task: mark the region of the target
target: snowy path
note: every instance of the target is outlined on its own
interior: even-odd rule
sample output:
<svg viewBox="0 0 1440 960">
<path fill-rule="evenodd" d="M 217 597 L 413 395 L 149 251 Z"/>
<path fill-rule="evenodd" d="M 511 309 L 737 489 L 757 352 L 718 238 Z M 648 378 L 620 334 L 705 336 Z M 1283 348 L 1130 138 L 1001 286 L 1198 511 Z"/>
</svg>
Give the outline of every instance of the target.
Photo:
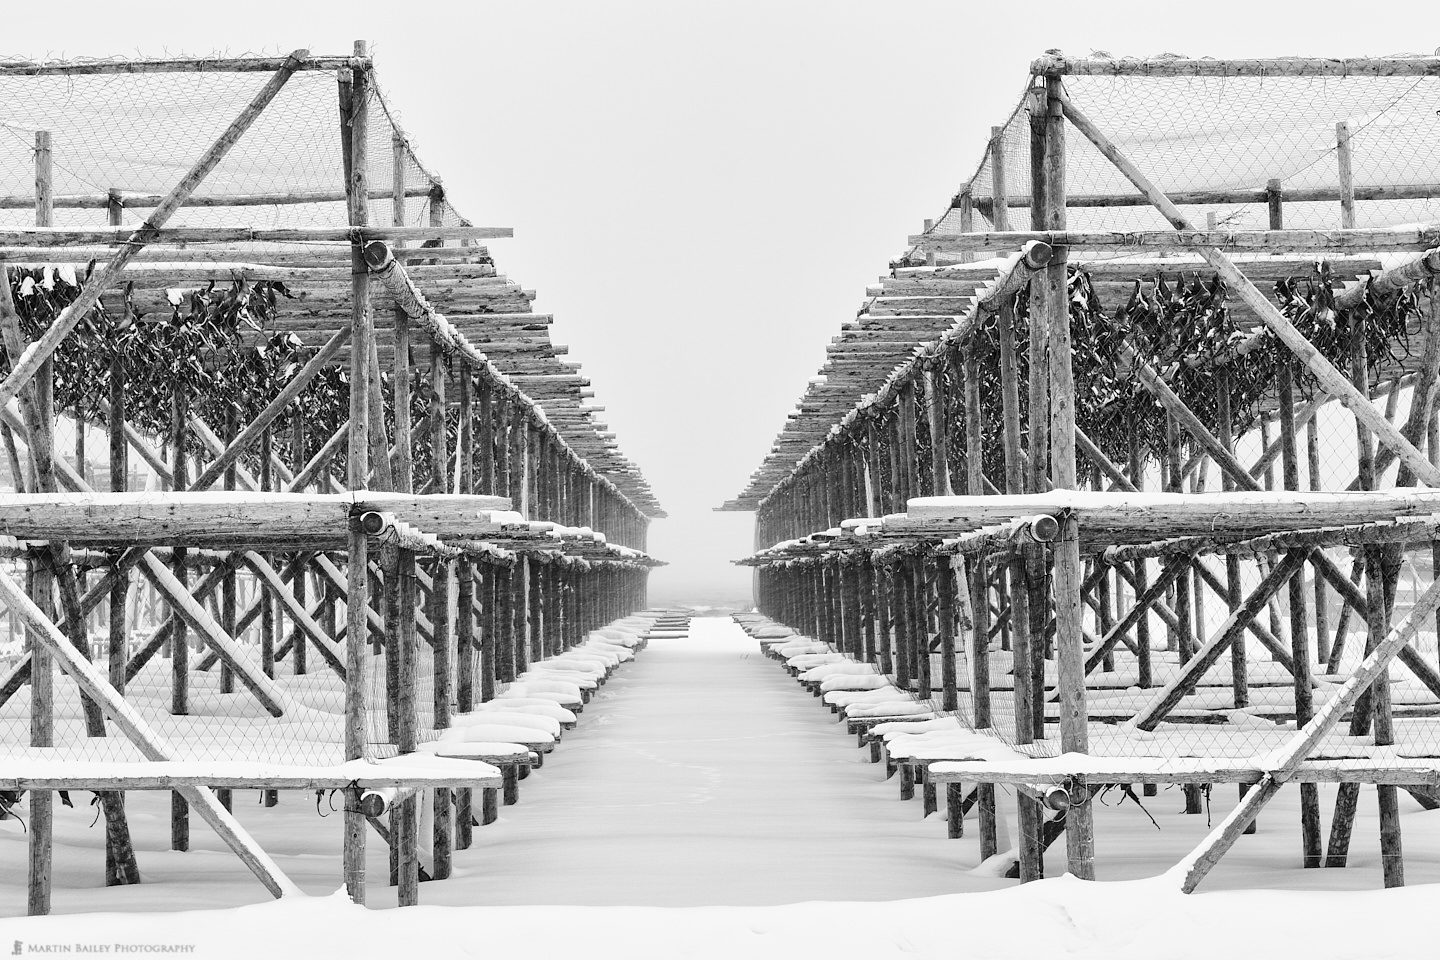
<svg viewBox="0 0 1440 960">
<path fill-rule="evenodd" d="M 971 873 L 980 856 L 974 828 L 962 840 L 946 841 L 939 816 L 921 821 L 919 801 L 900 803 L 896 781 L 887 781 L 826 709 L 806 694 L 729 619 L 694 620 L 688 639 L 658 639 L 611 678 L 543 768 L 522 783 L 520 804 L 502 808 L 499 822 L 476 830 L 473 848 L 456 852 L 452 879 L 421 885 L 421 904 L 469 906 L 750 906 L 820 900 L 880 901 L 1011 887 L 1013 883 Z M 210 830 L 197 825 L 187 854 L 169 851 L 168 796 L 142 791 L 126 799 L 144 883 L 131 887 L 102 888 L 103 832 L 85 799 L 57 810 L 54 912 L 190 910 L 268 901 L 264 891 Z M 1207 890 L 1270 888 L 1375 890 L 1380 884 L 1374 793 L 1363 794 L 1349 870 L 1300 870 L 1296 791 L 1283 791 L 1261 818 L 1261 834 L 1243 839 L 1207 881 Z M 1105 881 L 1155 877 L 1173 865 L 1209 831 L 1211 817 L 1184 815 L 1178 789 L 1145 800 L 1149 815 L 1127 802 L 1104 801 L 1097 809 L 1097 872 Z M 306 794 L 288 793 L 274 810 L 259 807 L 255 792 L 236 793 L 236 815 L 306 894 L 328 896 L 340 886 L 341 819 Z M 1401 795 L 1409 883 L 1440 883 L 1440 811 L 1428 813 Z M 22 823 L 0 820 L 0 917 L 23 914 L 25 899 L 25 836 Z M 369 845 L 369 903 L 377 908 L 394 905 L 385 845 L 373 836 Z M 1222 817 L 1237 796 L 1234 788 L 1215 788 L 1213 816 Z M 1056 876 L 1065 868 L 1062 842 L 1047 856 L 1047 871 Z M 1327 829 L 1335 793 L 1328 785 L 1320 793 Z"/>
<path fill-rule="evenodd" d="M 456 857 L 460 880 L 423 886 L 425 903 L 698 905 L 767 904 L 823 899 L 879 900 L 986 889 L 1007 884 L 967 874 L 977 857 L 974 840 L 944 841 L 944 824 L 935 816 L 921 822 L 918 804 L 902 804 L 879 766 L 869 764 L 831 714 L 805 694 L 729 619 L 696 619 L 687 640 L 657 640 L 608 682 L 543 769 L 522 784 L 521 804 L 503 809 L 501 822 L 476 832 L 477 847 Z"/>
</svg>

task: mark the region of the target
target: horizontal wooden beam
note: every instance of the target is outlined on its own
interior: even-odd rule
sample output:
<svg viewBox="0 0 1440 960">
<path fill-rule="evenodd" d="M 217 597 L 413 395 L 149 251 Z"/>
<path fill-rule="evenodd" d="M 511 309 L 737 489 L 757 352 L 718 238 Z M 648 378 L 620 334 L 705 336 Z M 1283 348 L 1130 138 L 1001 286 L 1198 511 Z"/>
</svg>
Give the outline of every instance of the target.
<svg viewBox="0 0 1440 960">
<path fill-rule="evenodd" d="M 967 782 L 1048 785 L 1060 785 L 1082 773 L 1088 783 L 1143 783 L 1147 784 L 1232 783 L 1252 784 L 1260 781 L 1266 772 L 1244 764 L 1240 759 L 1180 758 L 1107 758 L 1085 757 L 1076 770 L 1060 772 L 1061 764 L 1053 760 L 1002 762 L 967 760 L 933 762 L 927 769 L 927 778 L 934 783 Z M 1396 758 L 1393 762 L 1359 757 L 1353 760 L 1319 760 L 1303 762 L 1288 780 L 1305 783 L 1335 783 L 1342 782 L 1440 787 L 1440 769 L 1433 760 Z"/>
<path fill-rule="evenodd" d="M 1113 231 L 1018 231 L 962 234 L 920 234 L 909 237 L 907 242 L 921 249 L 957 253 L 1004 249 L 1012 250 L 1028 242 L 1038 240 L 1050 245 L 1081 249 L 1130 249 L 1145 250 L 1194 249 L 1306 251 L 1371 251 L 1375 252 L 1421 250 L 1440 245 L 1440 228 L 1428 224 L 1420 227 L 1366 228 L 1326 230 L 1219 231 L 1199 230 Z"/>
<path fill-rule="evenodd" d="M 346 191 L 302 191 L 282 193 L 236 194 L 205 194 L 193 196 L 186 201 L 185 207 L 243 207 L 306 204 L 347 201 Z M 86 209 L 109 210 L 114 203 L 122 209 L 154 207 L 162 201 L 164 195 L 124 191 L 107 193 L 56 195 L 52 206 L 59 209 Z M 0 196 L 0 209 L 33 209 L 36 203 L 33 195 Z M 405 188 L 403 197 L 415 198 L 428 197 L 436 190 L 432 183 Z M 370 200 L 393 200 L 395 195 L 393 190 L 368 190 Z"/>
<path fill-rule="evenodd" d="M 1266 188 L 1184 191 L 1167 194 L 1176 205 L 1265 204 L 1277 197 L 1284 203 L 1309 202 L 1337 202 L 1342 198 L 1339 187 L 1300 188 L 1282 189 L 1273 193 Z M 1362 185 L 1354 188 L 1354 199 L 1363 201 L 1432 199 L 1440 196 L 1440 183 L 1419 183 L 1407 185 Z M 1149 207 L 1149 200 L 1138 193 L 1066 195 L 1065 202 L 1067 208 Z M 973 207 L 988 216 L 993 207 L 992 197 L 973 197 Z M 1030 207 L 1031 198 L 1025 195 L 1006 197 L 1007 207 Z M 952 200 L 952 209 L 961 206 L 961 194 Z"/>
<path fill-rule="evenodd" d="M 1172 57 L 1149 59 L 1070 58 L 1052 54 L 1037 58 L 1031 65 L 1031 74 L 1037 76 L 1231 77 L 1272 78 L 1314 76 L 1337 77 L 1360 76 L 1440 76 L 1440 57 L 1367 58 L 1345 59 L 1317 58 L 1198 59 Z"/>
<path fill-rule="evenodd" d="M 82 76 L 161 73 L 231 73 L 274 72 L 286 65 L 286 57 L 214 57 L 123 60 L 45 61 L 12 60 L 0 61 L 0 76 Z M 296 71 L 332 71 L 344 69 L 369 70 L 373 64 L 369 56 L 306 56 L 297 59 Z"/>
<path fill-rule="evenodd" d="M 389 226 L 305 228 L 261 228 L 245 226 L 221 227 L 171 227 L 154 230 L 153 235 L 157 243 L 271 243 L 301 243 L 397 240 L 418 243 L 428 240 L 459 239 L 492 239 L 513 237 L 513 229 L 508 227 L 441 226 L 411 227 Z M 0 245 L 22 245 L 35 247 L 64 246 L 74 244 L 119 244 L 129 240 L 134 230 L 126 227 L 85 229 L 0 227 Z"/>
</svg>

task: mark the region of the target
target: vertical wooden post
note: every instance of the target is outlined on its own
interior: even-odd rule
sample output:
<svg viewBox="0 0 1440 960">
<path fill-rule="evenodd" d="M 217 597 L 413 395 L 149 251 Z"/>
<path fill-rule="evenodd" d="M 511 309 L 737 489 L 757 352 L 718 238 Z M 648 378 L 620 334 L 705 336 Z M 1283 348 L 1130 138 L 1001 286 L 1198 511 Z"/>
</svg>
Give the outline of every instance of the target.
<svg viewBox="0 0 1440 960">
<path fill-rule="evenodd" d="M 1150 616 L 1146 612 L 1136 623 L 1137 657 L 1137 685 L 1144 689 L 1154 685 L 1150 630 Z M 1128 474 L 1131 485 L 1138 491 L 1144 489 L 1144 462 L 1142 448 L 1139 438 L 1133 427 L 1128 436 Z M 1142 559 L 1133 563 L 1134 594 L 1137 599 L 1148 589 L 1148 564 Z M 1146 785 L 1146 795 L 1154 795 L 1154 785 Z"/>
<path fill-rule="evenodd" d="M 473 708 L 474 698 L 474 564 L 467 555 L 456 560 L 457 598 L 456 646 L 456 685 L 455 696 L 458 713 L 467 713 Z M 459 362 L 458 381 L 459 453 L 457 461 L 461 494 L 475 494 L 474 465 L 476 443 L 473 403 L 473 373 L 467 361 Z"/>
<path fill-rule="evenodd" d="M 170 610 L 174 625 L 171 634 L 171 679 L 172 683 L 171 714 L 181 716 L 188 714 L 189 644 L 186 625 L 172 604 Z M 172 441 L 172 489 L 183 490 L 188 486 L 188 461 L 185 448 L 187 444 L 188 403 L 182 387 L 177 384 L 173 387 L 171 417 Z M 189 829 L 188 802 L 180 792 L 171 792 L 171 849 L 184 852 L 189 849 Z M 182 587 L 187 584 L 187 548 L 177 546 L 172 549 L 172 572 Z"/>
<path fill-rule="evenodd" d="M 54 823 L 54 793 L 48 790 L 35 790 L 30 793 L 30 817 L 27 838 L 28 878 L 27 914 L 33 916 L 49 914 L 51 902 Z M 52 747 L 54 743 L 53 689 L 55 672 L 53 656 L 39 637 L 32 633 L 29 639 L 31 662 L 30 745 L 34 747 Z M 53 583 L 47 552 L 37 548 L 29 553 L 33 599 L 47 616 L 53 616 Z M 43 374 L 33 382 L 38 389 Z"/>
<path fill-rule="evenodd" d="M 126 403 L 126 380 L 124 363 L 117 355 L 112 358 L 110 374 L 108 428 L 109 450 L 109 489 L 113 492 L 125 492 L 129 473 L 128 452 L 129 447 L 125 433 Z M 126 598 L 130 581 L 130 572 L 117 564 L 113 569 L 114 582 L 110 592 L 109 605 L 109 648 L 108 671 L 110 684 L 121 694 L 125 690 L 128 637 L 126 617 Z"/>
<path fill-rule="evenodd" d="M 1386 589 L 1383 565 L 1383 548 L 1371 546 L 1364 549 L 1366 587 L 1367 631 L 1365 655 L 1369 656 L 1384 640 L 1390 630 L 1390 608 L 1394 599 Z M 1386 888 L 1404 886 L 1404 865 L 1398 802 L 1398 788 L 1393 784 L 1376 784 L 1379 811 L 1382 872 Z M 1373 723 L 1374 743 L 1383 748 L 1394 744 L 1391 696 L 1388 673 L 1383 673 L 1354 706 L 1350 731 L 1351 735 L 1363 735 Z M 1356 388 L 1366 397 L 1370 397 L 1370 381 L 1365 339 L 1364 319 L 1357 310 L 1349 314 L 1351 326 L 1352 376 Z M 1373 439 L 1370 430 L 1357 418 L 1356 427 L 1360 489 L 1377 489 L 1379 479 L 1375 468 Z M 1344 826 L 1346 844 L 1354 813 L 1354 784 L 1342 784 L 1342 796 L 1337 801 L 1334 825 L 1337 834 Z M 1346 794 L 1350 795 L 1349 803 L 1342 807 Z"/>
<path fill-rule="evenodd" d="M 123 360 L 117 355 L 112 357 L 110 369 L 108 430 L 109 450 L 109 488 L 113 493 L 127 490 L 129 474 L 128 443 L 125 433 L 126 407 L 126 370 Z M 130 571 L 116 564 L 111 571 L 114 580 L 108 600 L 108 676 L 111 684 L 122 695 L 125 689 L 129 639 L 126 602 L 131 580 Z M 111 794 L 107 811 L 107 885 L 139 883 L 140 878 L 125 812 L 125 792 L 117 791 Z M 44 196 L 48 208 L 51 191 L 49 134 L 43 132 L 37 133 L 37 197 Z M 0 282 L 9 282 L 1 275 Z"/>
<path fill-rule="evenodd" d="M 366 755 L 366 719 L 368 612 L 368 543 L 358 518 L 351 521 L 348 542 L 345 726 L 345 758 L 360 759 Z M 364 490 L 369 474 L 370 355 L 374 339 L 368 272 L 359 239 L 352 244 L 352 319 L 347 489 Z M 342 125 L 342 154 L 346 160 L 346 176 L 348 219 L 351 226 L 368 226 L 368 179 L 366 175 L 366 146 L 368 131 L 369 72 L 365 70 L 339 72 Z M 346 791 L 343 862 L 346 888 L 353 902 L 364 904 L 366 875 L 365 850 L 367 819 L 359 807 L 358 790 Z M 364 55 L 364 42 L 355 43 L 356 53 Z"/>
<path fill-rule="evenodd" d="M 1029 601 L 1028 566 L 1025 556 L 1014 556 L 1008 563 L 1008 599 L 1012 660 L 1015 742 L 1023 745 L 1034 741 L 1037 727 L 1034 655 Z M 997 315 L 1005 471 L 1004 490 L 1011 495 L 1025 493 L 1019 402 L 1019 382 L 1014 307 L 1009 301 L 1002 303 Z M 1039 802 L 1026 791 L 1016 791 L 1019 877 L 1022 883 L 1043 878 L 1043 848 L 1041 842 L 1042 811 Z M 967 359 L 967 422 L 979 416 L 978 384 L 972 399 L 970 383 L 975 361 Z M 973 496 L 982 492 L 976 485 L 978 470 L 972 466 L 970 491 Z M 983 594 L 975 600 L 977 610 L 982 603 L 988 608 L 988 601 Z M 978 429 L 970 428 L 971 436 L 979 439 Z M 1037 723 L 1043 727 L 1043 712 Z"/>
<path fill-rule="evenodd" d="M 1231 403 L 1232 382 L 1228 370 L 1222 365 L 1216 369 L 1217 407 L 1217 438 L 1228 452 L 1233 451 L 1234 433 Z M 1250 701 L 1248 682 L 1248 663 L 1243 631 L 1230 640 L 1233 704 L 1238 709 L 1248 706 Z M 1241 605 L 1241 574 L 1238 557 L 1226 556 L 1227 594 L 1226 602 L 1232 612 Z M 1227 492 L 1235 489 L 1235 481 L 1222 469 L 1222 489 Z"/>
<path fill-rule="evenodd" d="M 260 647 L 262 672 L 268 677 L 274 678 L 275 672 L 275 616 L 272 592 L 260 585 L 258 601 L 260 608 Z M 274 489 L 272 458 L 274 456 L 272 431 L 268 426 L 261 436 L 261 470 L 259 480 L 261 490 L 269 492 Z M 272 555 L 268 559 L 273 563 L 276 558 Z M 297 578 L 302 575 L 297 571 Z"/>
<path fill-rule="evenodd" d="M 1314 613 L 1316 644 L 1315 658 L 1318 663 L 1328 663 L 1330 656 L 1330 634 L 1328 588 L 1324 577 L 1315 574 L 1313 579 Z M 1323 486 L 1319 450 L 1318 424 L 1319 418 L 1315 416 L 1307 425 L 1306 434 L 1308 488 L 1317 492 Z"/>
<path fill-rule="evenodd" d="M 54 794 L 47 790 L 35 790 L 30 793 L 30 817 L 27 838 L 28 880 L 27 915 L 48 915 L 51 905 Z M 55 669 L 53 655 L 40 638 L 32 633 L 28 642 L 31 658 L 30 744 L 34 747 L 51 747 L 54 742 L 53 690 Z M 49 131 L 37 131 L 35 141 L 36 226 L 50 226 L 53 221 L 53 192 L 51 139 Z M 33 597 L 47 616 L 53 612 L 53 586 L 48 564 L 43 558 L 27 563 L 31 573 Z M 43 384 L 52 383 L 51 365 L 47 360 L 32 388 L 38 424 L 43 430 L 53 430 L 53 417 L 46 419 Z M 36 438 L 30 439 L 31 471 L 36 480 L 35 489 L 46 489 L 38 481 L 38 472 L 41 468 Z M 0 266 L 0 283 L 6 284 L 5 299 L 9 299 L 9 272 Z"/>
<path fill-rule="evenodd" d="M 1051 481 L 1051 426 L 1049 365 L 1050 335 L 1048 328 L 1050 313 L 1046 303 L 1051 274 L 1048 270 L 1033 277 L 1029 286 L 1028 323 L 1028 467 L 1026 492 L 1037 493 L 1050 489 Z M 1032 718 L 1035 738 L 1045 737 L 1045 642 L 1050 606 L 1050 591 L 1047 587 L 1048 568 L 1043 549 L 1033 545 L 1024 548 L 1026 603 L 1030 622 Z M 1050 188 L 1047 176 L 1059 164 L 1059 180 L 1063 181 L 1063 157 L 1054 156 L 1047 162 L 1047 145 L 1050 141 L 1046 90 L 1037 84 L 1030 89 L 1031 228 L 1038 230 L 1051 229 L 1051 207 L 1046 200 Z M 1053 258 L 1051 267 L 1059 271 L 1062 304 L 1064 300 L 1065 256 L 1060 257 L 1058 268 Z M 1063 192 L 1058 210 L 1059 222 L 1064 225 Z"/>
<path fill-rule="evenodd" d="M 237 596 L 237 576 L 232 570 L 223 577 L 220 589 L 221 597 L 221 607 L 220 624 L 227 636 L 235 636 Z M 228 448 L 238 434 L 237 416 L 235 408 L 231 407 L 226 410 L 222 430 L 224 443 Z M 226 664 L 221 662 L 219 690 L 223 694 L 234 693 L 234 671 Z M 232 491 L 236 488 L 238 477 L 237 465 L 233 464 L 223 472 L 223 490 Z M 229 792 L 216 791 L 223 805 L 230 809 L 228 802 Z"/>
<path fill-rule="evenodd" d="M 1061 518 L 1059 536 L 1053 547 L 1055 634 L 1062 751 L 1078 753 L 1088 752 L 1088 718 L 1085 683 L 1078 521 L 1068 513 Z M 1076 489 L 1074 382 L 1071 366 L 1071 343 L 1067 287 L 1068 248 L 1057 246 L 1040 282 L 1031 284 L 1041 290 L 1039 315 L 1046 320 L 1049 350 L 1050 467 L 1056 487 L 1063 489 Z M 1043 200 L 1043 217 L 1046 230 L 1065 230 L 1065 121 L 1059 97 L 1060 80 L 1046 79 L 1043 143 L 1042 194 L 1032 202 Z M 1094 879 L 1093 811 L 1084 778 L 1078 778 L 1076 800 L 1066 813 L 1067 859 L 1070 873 L 1081 879 Z M 1032 422 L 1044 419 L 1044 404 L 1031 407 Z"/>
<path fill-rule="evenodd" d="M 945 416 L 945 369 L 948 365 L 944 355 L 935 359 L 925 369 L 925 396 L 931 442 L 930 446 L 931 458 L 932 494 L 936 496 L 949 496 L 954 494 L 949 471 L 949 448 Z"/>
<path fill-rule="evenodd" d="M 974 225 L 974 200 L 968 184 L 962 191 L 959 198 L 959 228 L 961 233 L 969 233 L 973 231 Z M 974 258 L 972 254 L 964 253 L 959 256 L 960 262 L 972 262 Z"/>
<path fill-rule="evenodd" d="M 293 675 L 300 676 L 308 674 L 308 648 L 310 641 L 305 631 L 295 624 L 290 631 L 289 640 L 291 647 L 291 667 Z M 296 415 L 291 424 L 291 449 L 292 467 L 298 471 L 307 461 L 307 433 L 304 416 Z M 307 577 L 303 564 L 301 569 L 297 570 L 292 589 L 298 601 L 305 604 L 307 597 Z"/>
<path fill-rule="evenodd" d="M 915 413 L 916 399 L 914 379 L 906 379 L 898 392 L 898 419 L 901 475 L 897 480 L 902 492 L 902 498 L 897 509 L 903 512 L 909 499 L 916 495 L 918 475 Z"/>
<path fill-rule="evenodd" d="M 1339 121 L 1336 125 L 1336 135 L 1338 178 L 1341 192 L 1340 205 L 1340 227 L 1348 229 L 1356 226 L 1354 185 L 1352 167 L 1352 152 L 1351 148 L 1352 130 L 1349 121 Z"/>
<path fill-rule="evenodd" d="M 1006 180 L 1006 161 L 1003 138 L 1004 126 L 992 126 L 988 147 L 991 163 L 992 195 L 992 212 L 991 217 L 993 228 L 997 233 L 1011 230 L 1008 213 L 1008 186 Z M 1032 196 L 1032 210 L 1035 201 Z"/>
<path fill-rule="evenodd" d="M 398 626 L 395 650 L 399 659 L 399 700 L 397 714 L 399 725 L 396 735 L 396 744 L 402 754 L 414 753 L 418 746 L 419 728 L 417 696 L 417 647 L 416 614 L 419 602 L 416 575 L 416 557 L 414 552 L 403 548 L 398 551 L 396 574 L 398 581 Z M 418 904 L 419 873 L 418 850 L 418 796 L 413 794 L 399 801 L 393 834 L 397 839 L 398 892 L 397 900 L 400 907 Z"/>
<path fill-rule="evenodd" d="M 1294 665 L 1294 703 L 1297 729 L 1303 728 L 1313 717 L 1313 693 L 1311 687 L 1311 664 L 1315 661 L 1309 648 L 1306 603 L 1303 576 L 1291 577 L 1287 585 L 1291 638 L 1291 652 Z M 1283 483 L 1287 490 L 1299 490 L 1298 450 L 1295 421 L 1294 364 L 1284 357 L 1277 370 L 1277 382 Z M 1307 868 L 1318 868 L 1323 861 L 1317 785 L 1303 782 L 1300 786 L 1303 865 Z M 1323 579 L 1317 575 L 1315 579 L 1317 583 Z"/>
</svg>

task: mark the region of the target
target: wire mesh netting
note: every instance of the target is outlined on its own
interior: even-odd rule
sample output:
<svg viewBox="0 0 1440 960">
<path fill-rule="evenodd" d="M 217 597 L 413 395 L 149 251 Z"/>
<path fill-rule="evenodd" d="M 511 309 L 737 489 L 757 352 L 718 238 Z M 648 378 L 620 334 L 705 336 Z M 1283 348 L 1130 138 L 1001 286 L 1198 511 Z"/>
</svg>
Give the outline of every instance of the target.
<svg viewBox="0 0 1440 960">
<path fill-rule="evenodd" d="M 1200 77 L 1070 76 L 1062 80 L 1066 94 L 1156 186 L 1166 193 L 1264 191 L 1271 180 L 1280 180 L 1283 191 L 1327 191 L 1333 199 L 1285 201 L 1283 222 L 1288 229 L 1338 227 L 1340 178 L 1336 124 L 1348 125 L 1358 227 L 1432 222 L 1440 217 L 1440 198 L 1413 194 L 1440 194 L 1440 161 L 1430 148 L 1440 131 L 1440 77 Z M 1065 141 L 1067 224 L 1073 230 L 1163 230 L 1171 226 L 1088 139 L 1071 130 Z M 1031 110 L 1035 101 L 1026 94 L 999 136 L 1012 229 L 1028 229 L 1031 188 Z M 1181 203 L 1182 212 L 1201 228 L 1212 214 L 1218 226 L 1261 230 L 1269 225 L 1264 197 L 1255 202 Z M 994 163 L 988 154 L 967 186 L 982 221 L 993 225 Z M 959 208 L 948 210 L 937 224 L 936 233 L 960 232 Z"/>
<path fill-rule="evenodd" d="M 165 196 L 270 78 L 264 73 L 195 72 L 52 76 L 0 76 L 0 93 L 6 105 L 0 116 L 0 225 L 33 226 L 35 133 L 50 133 L 57 227 L 104 226 L 112 192 L 118 192 L 123 225 L 139 225 L 153 204 L 142 199 Z M 304 70 L 293 75 L 262 115 L 203 182 L 194 200 L 175 214 L 171 226 L 333 227 L 347 225 L 338 87 L 333 73 Z M 380 90 L 373 90 L 368 103 L 367 170 L 371 191 L 390 197 L 393 184 L 414 195 L 404 204 L 403 223 L 414 226 L 430 223 L 429 189 L 436 178 L 420 164 Z M 451 226 L 465 222 L 447 203 L 441 222 Z M 278 195 L 300 202 L 264 203 L 264 198 Z M 398 171 L 395 141 L 402 143 Z M 387 203 L 382 222 L 392 221 Z"/>
<path fill-rule="evenodd" d="M 136 435 L 121 490 L 171 490 L 175 462 L 170 432 L 176 408 L 219 429 L 227 410 L 244 426 L 320 346 L 315 334 L 348 322 L 349 246 L 317 243 L 253 243 L 148 251 L 131 271 L 134 288 L 115 287 L 55 355 L 55 392 L 64 415 L 54 422 L 54 449 L 95 490 L 112 490 L 104 401 L 113 360 L 127 365 L 127 415 Z M 171 602 L 150 577 L 131 571 L 122 601 L 99 596 L 87 613 L 80 650 L 101 668 L 120 663 L 125 698 L 176 759 L 242 759 L 325 764 L 344 760 L 344 681 L 276 599 L 262 605 L 260 579 L 243 568 L 235 573 L 235 670 L 215 660 L 214 647 L 192 627 L 155 642 L 171 615 Z M 265 73 L 139 73 L 62 76 L 0 76 L 0 227 L 36 225 L 37 133 L 48 133 L 56 228 L 137 227 L 271 78 Z M 291 78 L 167 226 L 340 227 L 348 225 L 339 84 L 333 72 L 300 71 Z M 52 748 L 31 747 L 31 686 L 25 679 L 33 643 L 12 612 L 0 619 L 0 747 L 7 756 L 138 761 L 142 753 L 110 723 L 95 724 L 74 681 L 55 672 Z M 462 225 L 467 222 L 441 196 L 378 88 L 370 87 L 366 157 L 373 223 Z M 268 445 L 281 467 L 271 468 L 253 445 L 240 462 L 239 489 L 255 487 L 261 475 L 298 470 L 346 419 L 349 395 L 343 353 L 273 425 Z M 81 284 L 84 261 L 111 253 L 103 247 L 50 247 L 29 274 L 10 278 L 23 323 L 45 325 Z M 290 587 L 330 637 L 338 636 L 345 605 L 333 577 L 302 563 Z M 234 263 L 239 249 L 247 262 L 276 264 L 278 288 L 236 279 L 233 298 L 210 293 L 215 283 L 195 274 L 195 260 Z M 155 555 L 180 576 L 216 625 L 225 619 L 220 589 L 196 593 L 222 555 L 192 548 L 182 572 L 168 546 Z M 386 717 L 387 654 L 379 645 L 369 662 L 371 754 L 396 750 Z M 24 432 L 6 430 L 0 489 L 35 489 Z M 59 576 L 73 579 L 81 595 L 97 589 L 117 550 L 77 550 Z M 432 666 L 422 631 L 415 673 L 420 739 L 434 737 Z M 10 542 L 4 573 L 21 586 L 34 586 L 37 558 Z M 217 450 L 195 430 L 184 432 L 189 477 L 195 477 Z M 326 462 L 309 486 L 326 493 L 346 473 L 343 448 Z M 301 267 L 344 264 L 346 277 L 309 279 Z M 122 648 L 111 658 L 112 608 L 123 617 Z M 279 572 L 302 557 L 292 552 L 263 556 Z M 200 331 L 189 339 L 163 335 L 181 329 Z M 54 589 L 42 605 L 58 614 Z M 284 485 L 287 474 L 269 479 L 270 490 Z M 268 632 L 275 659 L 261 653 Z"/>
</svg>

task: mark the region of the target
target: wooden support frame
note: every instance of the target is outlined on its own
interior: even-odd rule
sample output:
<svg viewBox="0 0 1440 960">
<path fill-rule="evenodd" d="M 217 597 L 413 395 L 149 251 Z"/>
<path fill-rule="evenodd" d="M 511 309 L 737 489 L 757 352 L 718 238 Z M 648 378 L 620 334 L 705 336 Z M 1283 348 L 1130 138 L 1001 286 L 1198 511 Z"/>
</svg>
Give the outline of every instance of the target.
<svg viewBox="0 0 1440 960">
<path fill-rule="evenodd" d="M 170 748 L 96 668 L 42 612 L 6 574 L 0 571 L 0 599 L 23 620 L 32 637 L 48 649 L 85 694 L 98 703 L 117 728 L 151 760 L 172 760 Z M 224 807 L 208 788 L 184 787 L 177 790 L 197 813 L 211 825 L 231 849 L 275 897 L 298 894 L 299 890 Z"/>
<path fill-rule="evenodd" d="M 1215 244 L 1201 243 L 1196 245 L 1199 253 L 1235 293 L 1302 362 L 1324 391 L 1335 397 L 1419 478 L 1432 486 L 1440 486 L 1440 470 L 1375 409 L 1369 398 L 1360 393 L 1279 311 Z M 1088 117 L 1059 92 L 1065 116 L 1174 226 L 1178 236 L 1194 228 L 1176 206 L 1135 167 Z M 1267 233 L 1277 236 L 1290 232 L 1276 230 Z"/>
</svg>

